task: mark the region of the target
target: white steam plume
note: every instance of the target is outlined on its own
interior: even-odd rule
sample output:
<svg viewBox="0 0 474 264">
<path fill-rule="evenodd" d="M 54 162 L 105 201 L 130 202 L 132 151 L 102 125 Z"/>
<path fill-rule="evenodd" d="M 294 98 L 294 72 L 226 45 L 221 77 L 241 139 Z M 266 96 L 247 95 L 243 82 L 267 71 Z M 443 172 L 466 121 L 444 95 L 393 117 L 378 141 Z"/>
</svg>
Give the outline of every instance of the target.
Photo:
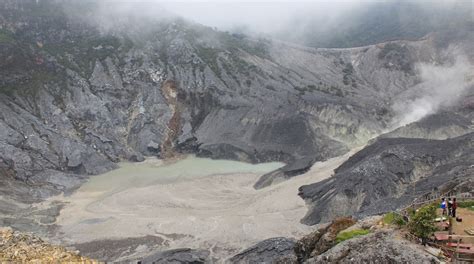
<svg viewBox="0 0 474 264">
<path fill-rule="evenodd" d="M 397 100 L 393 105 L 393 109 L 396 114 L 394 125 L 396 127 L 402 126 L 419 120 L 428 115 L 435 113 L 442 108 L 453 106 L 460 102 L 465 95 L 473 90 L 474 84 L 473 80 L 474 78 L 473 74 L 474 70 L 473 66 L 464 56 L 458 56 L 452 65 L 443 65 L 421 64 L 417 65 L 422 82 L 409 91 L 409 94 L 405 94 L 403 99 Z"/>
</svg>

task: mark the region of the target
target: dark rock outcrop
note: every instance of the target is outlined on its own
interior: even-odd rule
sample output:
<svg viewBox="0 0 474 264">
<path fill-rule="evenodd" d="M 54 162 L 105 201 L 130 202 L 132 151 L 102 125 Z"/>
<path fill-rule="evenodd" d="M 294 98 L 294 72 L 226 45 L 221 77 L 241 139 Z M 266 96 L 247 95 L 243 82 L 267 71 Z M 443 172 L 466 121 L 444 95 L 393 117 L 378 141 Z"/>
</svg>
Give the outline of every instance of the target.
<svg viewBox="0 0 474 264">
<path fill-rule="evenodd" d="M 429 254 L 417 245 L 410 244 L 406 241 L 395 236 L 393 232 L 383 231 L 378 231 L 374 233 L 345 241 L 335 246 L 323 253 L 307 260 L 303 263 L 355 263 L 359 264 L 366 263 L 432 263 L 441 263 L 437 258 Z"/>
<path fill-rule="evenodd" d="M 258 243 L 256 245 L 252 246 L 229 259 L 230 263 L 301 263 L 326 251 L 335 245 L 335 240 L 338 233 L 354 225 L 357 222 L 351 218 L 339 218 L 326 225 L 322 226 L 316 231 L 310 234 L 309 234 L 297 241 L 290 239 L 281 237 L 268 239 Z"/>
<path fill-rule="evenodd" d="M 121 261 L 125 259 L 129 263 L 133 260 L 139 259 L 139 257 L 161 249 L 167 246 L 167 241 L 162 237 L 158 236 L 146 235 L 148 236 L 117 239 L 112 239 L 98 240 L 87 242 L 71 245 L 72 247 L 81 252 L 81 254 L 100 261 L 109 262 Z M 100 222 L 100 219 L 96 220 Z"/>
<path fill-rule="evenodd" d="M 296 261 L 296 256 L 294 250 L 295 240 L 286 238 L 279 237 L 265 240 L 241 252 L 229 259 L 230 263 L 269 263 L 291 263 Z"/>
<path fill-rule="evenodd" d="M 388 138 L 413 138 L 436 139 L 440 140 L 450 138 L 461 136 L 474 131 L 474 111 L 466 107 L 462 108 L 460 107 L 450 110 L 452 111 L 443 111 L 428 116 L 416 122 L 408 124 L 388 133 L 382 135 L 379 137 Z"/>
<path fill-rule="evenodd" d="M 301 158 L 283 167 L 272 172 L 266 174 L 260 177 L 258 181 L 255 183 L 254 188 L 259 189 L 289 178 L 306 172 L 311 168 L 314 163 L 314 159 L 310 158 Z"/>
<path fill-rule="evenodd" d="M 287 264 L 310 263 L 393 263 L 441 263 L 438 259 L 425 251 L 423 246 L 414 243 L 403 238 L 403 233 L 398 229 L 387 228 L 378 224 L 382 216 L 365 218 L 358 222 L 350 218 L 343 218 L 337 219 L 328 224 L 321 225 L 318 230 L 305 236 L 297 241 L 285 242 L 282 250 L 275 250 L 276 246 L 289 239 L 282 238 L 278 238 L 266 240 L 259 243 L 242 252 L 230 259 L 230 263 L 283 263 Z M 362 229 L 370 230 L 368 234 L 350 238 L 338 243 L 336 238 L 338 233 L 353 230 Z M 293 245 L 292 249 L 289 247 Z"/>
<path fill-rule="evenodd" d="M 212 259 L 210 257 L 210 252 L 206 250 L 181 249 L 174 249 L 153 254 L 139 261 L 139 263 L 146 264 L 152 264 L 150 263 L 159 264 L 195 264 L 208 263 L 212 263 Z"/>
<path fill-rule="evenodd" d="M 297 241 L 294 248 L 294 251 L 297 257 L 298 262 L 301 263 L 310 258 L 321 254 L 329 249 L 335 245 L 335 241 L 336 237 L 339 232 L 348 228 L 356 223 L 356 221 L 350 218 L 340 218 L 334 220 L 329 224 L 308 235 Z"/>
<path fill-rule="evenodd" d="M 335 170 L 334 176 L 321 182 L 301 187 L 299 195 L 307 201 L 310 210 L 302 221 L 308 224 L 314 224 L 327 221 L 337 216 L 352 215 L 361 216 L 381 213 L 397 209 L 409 204 L 415 197 L 439 188 L 444 184 L 453 181 L 462 181 L 472 177 L 474 158 L 474 132 L 463 136 L 445 140 L 436 140 L 397 138 L 381 138 L 357 153 Z"/>
</svg>

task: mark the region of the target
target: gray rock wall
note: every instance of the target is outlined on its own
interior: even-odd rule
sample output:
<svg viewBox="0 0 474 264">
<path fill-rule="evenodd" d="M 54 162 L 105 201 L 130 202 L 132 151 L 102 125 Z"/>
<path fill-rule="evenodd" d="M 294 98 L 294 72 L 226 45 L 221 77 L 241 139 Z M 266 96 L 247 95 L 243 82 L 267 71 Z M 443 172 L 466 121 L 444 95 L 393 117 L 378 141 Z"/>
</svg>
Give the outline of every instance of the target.
<svg viewBox="0 0 474 264">
<path fill-rule="evenodd" d="M 474 132 L 458 137 L 445 140 L 435 140 L 400 138 L 381 138 L 357 153 L 336 169 L 333 177 L 317 183 L 300 187 L 300 195 L 308 203 L 310 210 L 302 221 L 308 224 L 314 224 L 327 221 L 338 216 L 360 216 L 384 213 L 393 210 L 409 205 L 416 197 L 435 190 L 447 183 L 472 179 L 472 164 L 474 164 Z"/>
</svg>

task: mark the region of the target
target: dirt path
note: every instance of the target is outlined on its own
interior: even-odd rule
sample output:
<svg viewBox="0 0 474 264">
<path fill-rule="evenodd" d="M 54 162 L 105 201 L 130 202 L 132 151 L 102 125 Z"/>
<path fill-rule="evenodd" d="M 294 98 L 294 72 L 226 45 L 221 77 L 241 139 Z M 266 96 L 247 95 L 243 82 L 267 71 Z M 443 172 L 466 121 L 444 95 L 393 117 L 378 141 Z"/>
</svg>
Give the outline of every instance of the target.
<svg viewBox="0 0 474 264">
<path fill-rule="evenodd" d="M 465 231 L 465 229 L 472 228 L 474 228 L 474 211 L 469 210 L 464 208 L 458 208 L 456 214 L 457 216 L 462 218 L 462 222 L 458 222 L 454 221 L 453 230 L 454 234 L 466 236 L 468 236 L 468 235 Z M 465 238 L 462 240 L 466 243 L 470 243 L 474 244 L 474 237 L 470 238 Z"/>
</svg>

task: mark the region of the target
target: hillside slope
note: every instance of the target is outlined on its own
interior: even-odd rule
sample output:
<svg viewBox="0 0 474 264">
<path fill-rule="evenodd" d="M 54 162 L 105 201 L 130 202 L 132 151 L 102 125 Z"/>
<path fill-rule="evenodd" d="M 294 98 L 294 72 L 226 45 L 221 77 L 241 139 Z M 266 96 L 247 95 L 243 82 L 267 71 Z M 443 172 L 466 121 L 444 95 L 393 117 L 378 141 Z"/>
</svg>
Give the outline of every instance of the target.
<svg viewBox="0 0 474 264">
<path fill-rule="evenodd" d="M 436 140 L 401 138 L 381 138 L 357 153 L 336 169 L 333 177 L 311 185 L 301 186 L 299 195 L 308 202 L 310 209 L 302 222 L 312 225 L 321 222 L 325 222 L 338 216 L 351 215 L 360 216 L 384 213 L 407 206 L 416 198 L 427 193 L 437 190 L 446 185 L 462 182 L 472 178 L 474 159 L 474 132 L 465 135 L 445 140 Z"/>
<path fill-rule="evenodd" d="M 315 162 L 343 154 L 385 130 L 394 116 L 391 106 L 393 98 L 421 82 L 416 63 L 449 63 L 452 53 L 469 51 L 470 35 L 451 40 L 453 47 L 433 36 L 417 41 L 397 41 L 350 49 L 314 49 L 260 39 L 256 40 L 220 32 L 175 18 L 148 20 L 135 17 L 120 17 L 113 29 L 100 27 L 93 20 L 94 6 L 87 4 L 75 6 L 80 18 L 66 14 L 70 7 L 58 1 L 9 0 L 0 3 L 0 176 L 2 190 L 0 223 L 27 229 L 40 223 L 49 226 L 52 221 L 42 209 L 33 211 L 28 205 L 57 193 L 74 189 L 89 175 L 98 174 L 115 168 L 120 160 L 141 161 L 145 156 L 172 157 L 180 153 L 195 153 L 200 156 L 253 162 L 282 161 L 288 163 L 286 167 L 262 177 L 255 187 L 260 188 L 304 172 Z M 22 221 L 17 221 L 15 215 L 22 215 Z M 61 206 L 50 210 L 57 213 Z"/>
</svg>

